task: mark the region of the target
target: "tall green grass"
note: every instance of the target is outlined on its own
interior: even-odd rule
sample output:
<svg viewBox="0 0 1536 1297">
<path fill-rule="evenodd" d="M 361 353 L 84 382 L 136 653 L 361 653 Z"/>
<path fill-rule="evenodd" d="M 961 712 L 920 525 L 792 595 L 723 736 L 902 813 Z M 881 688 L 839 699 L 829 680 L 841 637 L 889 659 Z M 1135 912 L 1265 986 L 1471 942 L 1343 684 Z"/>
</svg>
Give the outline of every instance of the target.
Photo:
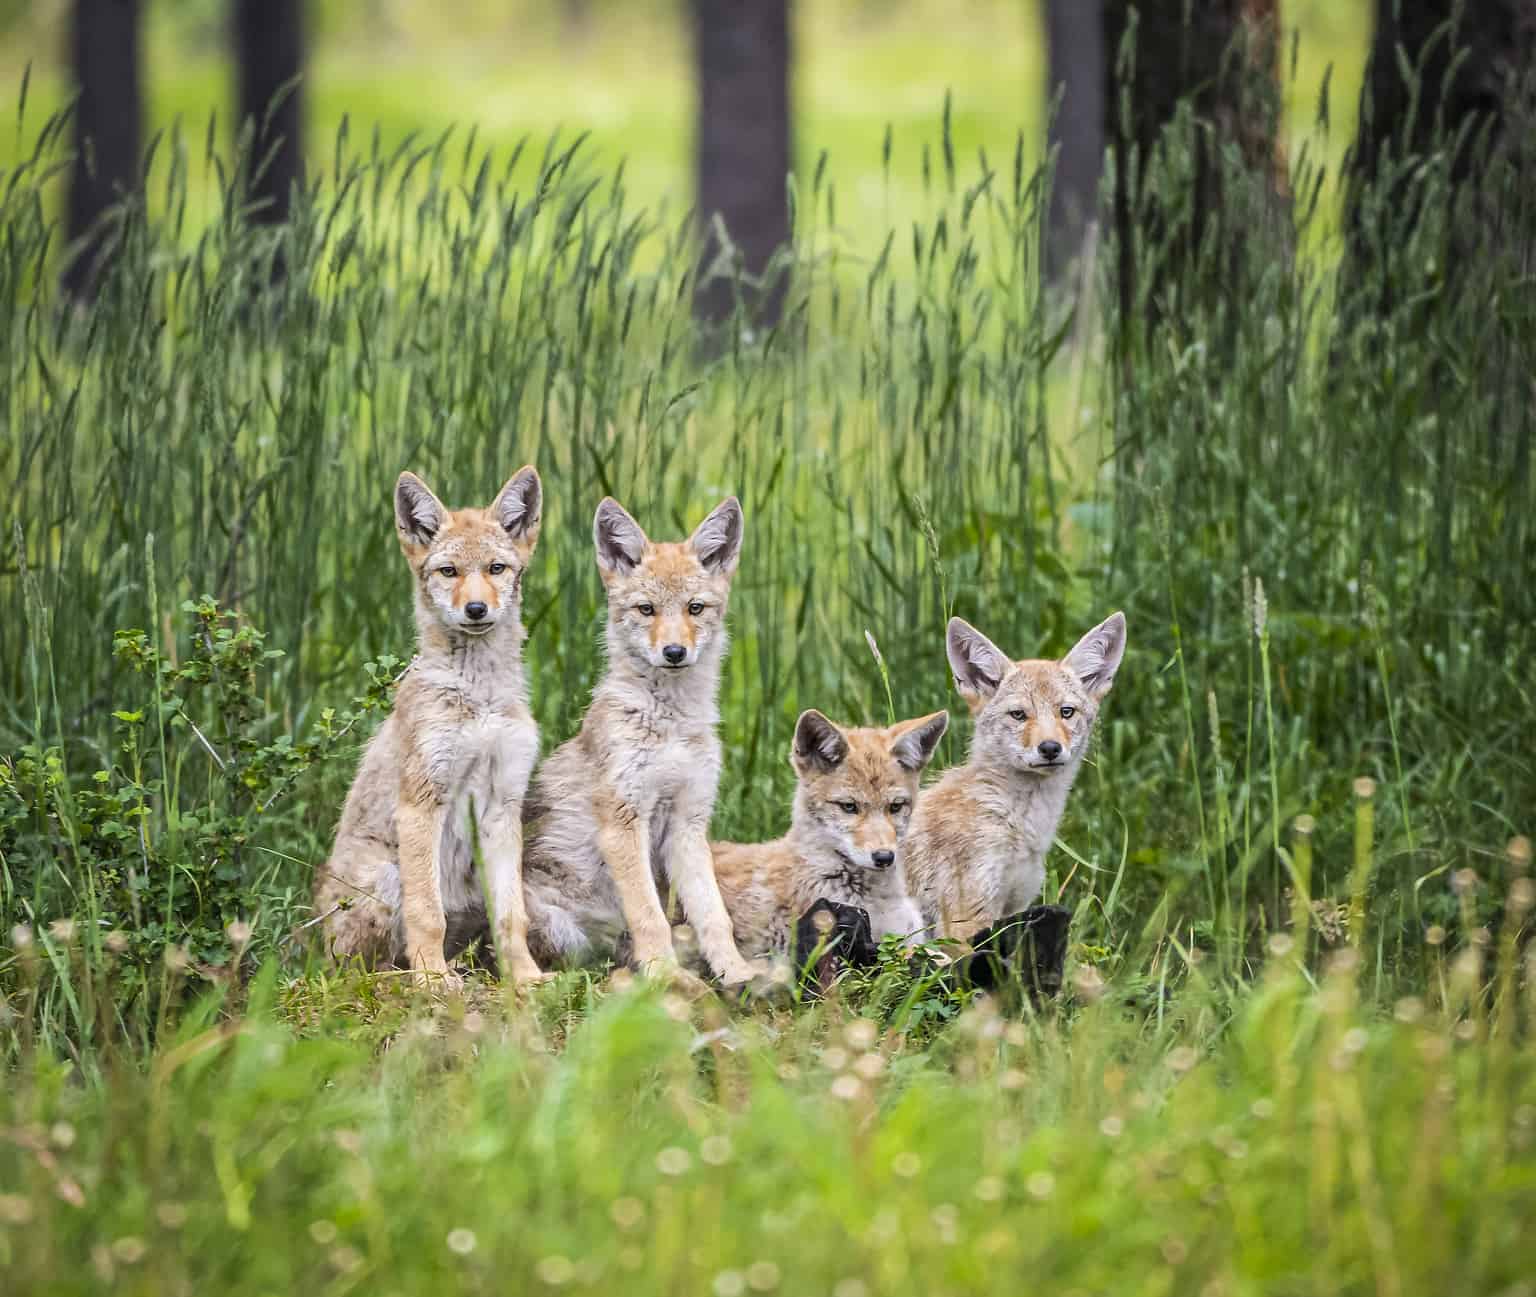
<svg viewBox="0 0 1536 1297">
<path fill-rule="evenodd" d="M 794 181 L 793 289 L 779 327 L 704 340 L 692 324 L 690 231 L 628 201 L 622 174 L 589 166 L 580 138 L 532 141 L 494 166 L 469 135 L 384 147 L 344 132 L 287 229 L 253 227 L 234 179 L 206 228 L 185 214 L 189 168 L 240 175 L 204 141 L 164 136 L 163 194 L 119 218 L 120 255 L 91 308 L 60 300 L 61 234 L 51 221 L 64 131 L 51 121 L 31 162 L 0 177 L 0 536 L 0 1054 L 0 1272 L 21 1291 L 471 1287 L 492 1282 L 677 1291 L 968 1291 L 1001 1270 L 1077 1291 L 1512 1292 L 1528 1271 L 1534 1103 L 1528 943 L 1533 529 L 1531 187 L 1500 167 L 1479 194 L 1452 193 L 1437 158 L 1412 162 L 1417 205 L 1363 198 L 1375 237 L 1341 271 L 1315 254 L 1325 174 L 1303 153 L 1292 177 L 1296 234 L 1253 226 L 1243 257 L 1195 257 L 1175 316 L 1151 301 L 1163 248 L 1143 235 L 1144 283 L 1117 285 L 1112 247 L 1085 271 L 1075 301 L 1041 290 L 1036 255 L 1046 181 L 1026 157 L 959 157 L 939 116 L 924 200 L 863 260 L 838 238 L 837 196 L 820 167 Z M 942 625 L 957 611 L 1015 654 L 1058 653 L 1115 606 L 1128 611 L 1131 648 L 1052 858 L 1045 896 L 1075 909 L 1069 995 L 1020 1021 L 886 970 L 811 1010 L 692 1008 L 573 973 L 523 1001 L 477 986 L 468 1004 L 418 1001 L 396 977 L 337 976 L 312 962 L 305 901 L 354 763 L 410 644 L 409 581 L 391 535 L 390 484 L 409 465 L 453 501 L 479 501 L 529 459 L 546 481 L 545 533 L 525 590 L 531 685 L 546 744 L 573 733 L 597 672 L 602 609 L 588 522 L 601 495 L 617 494 L 655 535 L 679 534 L 729 491 L 749 519 L 721 705 L 727 764 L 715 830 L 731 837 L 778 832 L 787 816 L 791 724 L 807 705 L 853 722 L 929 711 L 950 701 Z M 1182 237 L 1178 149 L 1148 172 L 1164 238 Z"/>
<path fill-rule="evenodd" d="M 1045 180 L 1023 158 L 958 158 L 938 125 L 925 209 L 865 264 L 839 252 L 834 197 L 819 168 L 792 188 L 800 256 L 782 325 L 703 348 L 688 314 L 693 265 L 686 226 L 659 224 L 627 203 L 622 176 L 586 169 L 580 139 L 530 142 L 494 170 L 470 134 L 384 151 L 344 132 L 292 226 L 275 232 L 245 222 L 238 183 L 226 182 L 220 219 L 201 231 L 183 224 L 180 200 L 198 143 L 167 135 L 163 221 L 123 214 L 117 266 L 91 310 L 58 300 L 59 231 L 46 218 L 63 132 L 50 122 L 32 162 L 5 177 L 0 293 L 8 312 L 0 374 L 8 561 L 0 571 L 0 717 L 8 746 L 54 750 L 69 773 L 114 763 L 113 713 L 136 699 L 109 647 L 114 628 L 141 627 L 168 664 L 188 655 L 180 601 L 209 593 L 264 632 L 278 658 L 247 721 L 255 735 L 304 734 L 366 684 L 362 663 L 409 652 L 407 580 L 391 539 L 388 484 L 410 464 L 453 500 L 478 500 L 521 461 L 540 465 L 550 505 L 527 596 L 534 704 L 550 741 L 573 732 L 598 665 L 599 586 L 589 557 L 589 514 L 601 494 L 616 493 L 657 534 L 676 533 L 725 492 L 741 493 L 750 528 L 733 614 L 736 638 L 722 697 L 728 764 L 719 831 L 763 834 L 782 822 L 789 775 L 781 756 L 796 711 L 811 704 L 854 720 L 884 713 L 887 694 L 863 635 L 879 640 L 897 712 L 930 710 L 948 697 L 941 624 L 959 611 L 1018 654 L 1060 651 L 1110 607 L 1127 607 L 1132 653 L 1066 829 L 1059 873 L 1103 944 L 1118 952 L 1186 924 L 1237 963 L 1289 912 L 1282 826 L 1303 811 L 1318 818 L 1316 892 L 1342 888 L 1350 851 L 1332 832 L 1357 774 L 1385 789 L 1378 963 L 1414 961 L 1422 922 L 1459 920 L 1447 883 L 1521 828 L 1535 782 L 1523 733 L 1530 715 L 1532 315 L 1519 241 L 1487 239 L 1453 279 L 1438 255 L 1458 206 L 1432 202 L 1348 279 L 1256 231 L 1239 273 L 1154 332 L 1143 291 L 1120 320 L 1104 256 L 1076 319 L 1038 287 L 1035 234 Z M 6 919 L 45 923 L 80 898 L 69 831 L 44 795 L 6 844 Z M 327 837 L 347 772 L 343 760 L 308 782 L 260 845 L 282 861 L 272 889 L 299 895 Z M 158 738 L 151 756 L 192 803 L 218 756 Z M 1297 222 L 1316 219 L 1320 171 L 1303 155 L 1293 184 Z M 1262 582 L 1268 621 L 1256 635 L 1252 592 Z M 1117 364 L 1100 364 L 1098 338 L 1115 338 Z M 162 796 L 149 821 L 175 818 Z"/>
</svg>

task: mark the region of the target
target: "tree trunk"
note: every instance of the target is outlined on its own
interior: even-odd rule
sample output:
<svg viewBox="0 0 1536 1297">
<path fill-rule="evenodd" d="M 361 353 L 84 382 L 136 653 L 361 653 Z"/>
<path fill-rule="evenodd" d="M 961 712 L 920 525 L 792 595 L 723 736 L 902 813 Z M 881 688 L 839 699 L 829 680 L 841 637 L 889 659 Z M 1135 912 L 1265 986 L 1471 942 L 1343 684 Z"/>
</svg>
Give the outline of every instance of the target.
<svg viewBox="0 0 1536 1297">
<path fill-rule="evenodd" d="M 114 204 L 138 191 L 142 151 L 139 27 L 139 0 L 74 0 L 70 51 L 78 99 L 75 110 L 74 131 L 76 153 L 69 185 L 67 231 L 70 242 L 83 241 L 63 275 L 64 291 L 78 300 L 91 300 L 119 244 L 119 233 L 105 217 Z"/>
<path fill-rule="evenodd" d="M 739 290 L 748 318 L 762 327 L 777 322 L 785 290 L 785 276 L 778 271 L 764 281 L 773 254 L 790 242 L 786 181 L 791 165 L 789 0 L 693 0 L 698 90 L 696 188 L 702 257 L 694 307 L 699 320 L 715 324 L 730 319 Z M 723 223 L 729 242 L 721 244 L 717 223 Z"/>
<path fill-rule="evenodd" d="M 586 41 L 592 35 L 593 17 L 590 0 L 561 0 L 561 22 L 563 34 L 568 41 L 578 43 Z"/>
<path fill-rule="evenodd" d="M 302 0 L 233 0 L 240 129 L 250 129 L 250 195 L 253 220 L 276 225 L 288 220 L 293 189 L 303 185 L 303 103 L 299 79 L 303 65 Z"/>
<path fill-rule="evenodd" d="M 1104 17 L 1098 0 L 1046 0 L 1045 14 L 1048 61 L 1048 146 L 1055 159 L 1045 243 L 1045 265 L 1048 281 L 1061 284 L 1082 252 L 1089 228 L 1099 220 L 1098 199 L 1105 152 L 1106 75 L 1110 69 L 1105 56 Z"/>
<path fill-rule="evenodd" d="M 1466 125 L 1497 128 L 1504 121 L 1507 90 L 1531 55 L 1530 36 L 1535 6 L 1527 0 L 1375 0 L 1375 30 L 1364 80 L 1354 162 L 1361 172 L 1374 175 L 1389 152 L 1424 155 L 1435 151 L 1443 141 L 1442 134 Z M 1463 180 L 1474 161 L 1470 150 L 1459 150 L 1454 161 L 1454 178 Z M 1411 71 L 1405 77 L 1402 59 Z"/>
<path fill-rule="evenodd" d="M 1278 0 L 1105 0 L 1105 52 L 1110 90 L 1109 141 L 1115 161 L 1114 214 L 1122 327 L 1126 327 L 1144 292 L 1149 326 L 1186 314 L 1197 296 L 1211 303 L 1229 299 L 1241 281 L 1249 238 L 1259 233 L 1286 239 L 1287 182 L 1280 136 L 1278 69 Z M 1137 280 L 1138 234 L 1142 246 L 1161 250 L 1148 283 Z M 1235 154 L 1241 175 L 1226 163 Z"/>
<path fill-rule="evenodd" d="M 1376 26 L 1362 90 L 1356 141 L 1351 159 L 1350 250 L 1355 260 L 1373 255 L 1367 245 L 1378 242 L 1377 256 L 1390 257 L 1405 230 L 1424 214 L 1424 174 L 1406 160 L 1440 154 L 1446 162 L 1449 186 L 1437 192 L 1450 202 L 1487 176 L 1493 159 L 1530 148 L 1531 115 L 1530 73 L 1536 58 L 1536 0 L 1376 0 Z M 1480 221 L 1464 224 L 1458 234 L 1469 251 L 1485 234 Z M 1378 183 L 1387 186 L 1374 213 L 1367 213 L 1368 195 Z M 1394 215 L 1391 232 L 1380 229 L 1383 215 Z M 1446 271 L 1454 271 L 1459 261 L 1453 248 Z"/>
</svg>

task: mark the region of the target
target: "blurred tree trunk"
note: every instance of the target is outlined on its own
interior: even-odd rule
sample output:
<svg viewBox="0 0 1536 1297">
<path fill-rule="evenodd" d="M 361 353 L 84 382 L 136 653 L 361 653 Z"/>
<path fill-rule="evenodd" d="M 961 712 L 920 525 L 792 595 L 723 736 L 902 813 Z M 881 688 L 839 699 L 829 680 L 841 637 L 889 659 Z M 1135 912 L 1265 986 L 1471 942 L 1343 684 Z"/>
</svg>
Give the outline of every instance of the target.
<svg viewBox="0 0 1536 1297">
<path fill-rule="evenodd" d="M 750 318 L 764 327 L 777 321 L 785 291 L 785 277 L 777 272 L 769 283 L 761 280 L 774 253 L 790 241 L 786 180 L 791 165 L 789 0 L 693 0 L 698 102 L 696 153 L 696 190 L 701 239 L 701 277 L 695 295 L 695 313 L 702 322 L 719 323 L 729 318 L 736 303 L 737 281 L 734 275 L 708 274 L 727 246 L 734 250 L 734 269 L 745 279 L 739 286 Z M 723 222 L 729 243 L 720 243 L 716 222 Z"/>
<path fill-rule="evenodd" d="M 1047 104 L 1053 111 L 1048 124 L 1048 148 L 1056 155 L 1045 240 L 1045 270 L 1050 282 L 1062 282 L 1083 250 L 1089 228 L 1099 220 L 1098 199 L 1104 161 L 1107 75 L 1112 69 L 1105 56 L 1104 17 L 1099 0 L 1046 0 L 1045 14 L 1048 67 Z"/>
<path fill-rule="evenodd" d="M 591 0 L 561 0 L 561 14 L 563 33 L 568 40 L 579 42 L 587 40 L 591 33 L 593 18 L 591 7 Z"/>
<path fill-rule="evenodd" d="M 1426 155 L 1442 144 L 1442 132 L 1453 132 L 1463 126 L 1498 128 L 1504 122 L 1506 90 L 1531 56 L 1531 30 L 1536 7 L 1530 0 L 1481 0 L 1471 5 L 1464 0 L 1375 0 L 1375 29 L 1364 80 L 1354 162 L 1360 172 L 1374 174 L 1390 151 Z M 1459 150 L 1453 164 L 1456 179 L 1465 178 L 1473 160 L 1469 151 Z"/>
<path fill-rule="evenodd" d="M 1119 263 L 1116 269 L 1123 327 L 1132 319 L 1138 293 L 1145 293 L 1149 326 L 1183 314 L 1196 294 L 1209 304 L 1240 286 L 1251 240 L 1287 240 L 1289 230 L 1286 170 L 1281 142 L 1278 67 L 1279 0 L 1104 0 L 1105 48 L 1109 88 L 1109 144 L 1115 160 L 1113 215 Z M 1146 249 L 1158 252 L 1148 283 L 1138 280 L 1138 232 Z M 1155 171 L 1161 182 L 1147 185 Z"/>
<path fill-rule="evenodd" d="M 1448 164 L 1449 198 L 1485 176 L 1494 158 L 1511 156 L 1507 145 L 1528 147 L 1531 128 L 1530 73 L 1536 58 L 1536 0 L 1375 0 L 1376 26 L 1362 90 L 1356 141 L 1351 160 L 1349 227 L 1352 256 L 1367 255 L 1366 244 L 1382 231 L 1369 229 L 1366 194 L 1380 181 L 1389 186 L 1383 197 L 1389 209 L 1412 223 L 1419 217 L 1424 200 L 1418 168 L 1401 166 L 1408 159 L 1444 154 Z M 1466 229 L 1467 243 L 1475 244 L 1483 231 Z M 1455 257 L 1450 257 L 1446 269 L 1455 269 Z"/>
<path fill-rule="evenodd" d="M 302 0 L 234 0 L 234 31 L 237 67 L 239 119 L 242 131 L 250 129 L 251 194 L 254 220 L 269 224 L 282 224 L 289 217 L 292 190 L 303 185 L 303 100 L 298 82 L 303 66 Z"/>
<path fill-rule="evenodd" d="M 90 300 L 117 246 L 119 235 L 103 218 L 114 204 L 138 190 L 142 154 L 141 95 L 138 0 L 74 0 L 71 34 L 72 69 L 78 96 L 74 120 L 75 156 L 69 184 L 67 231 L 70 242 L 85 241 L 62 275 L 65 291 L 78 300 Z"/>
</svg>

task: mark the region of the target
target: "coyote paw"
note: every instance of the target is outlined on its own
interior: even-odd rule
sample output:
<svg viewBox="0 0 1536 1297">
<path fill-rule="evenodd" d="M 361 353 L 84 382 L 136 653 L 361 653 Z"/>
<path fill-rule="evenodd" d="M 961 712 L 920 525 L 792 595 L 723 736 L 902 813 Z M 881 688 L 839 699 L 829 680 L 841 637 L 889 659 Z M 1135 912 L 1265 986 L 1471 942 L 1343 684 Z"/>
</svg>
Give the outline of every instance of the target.
<svg viewBox="0 0 1536 1297">
<path fill-rule="evenodd" d="M 641 972 L 644 977 L 664 984 L 672 991 L 689 999 L 696 999 L 708 994 L 709 988 L 705 982 L 673 960 L 656 959 L 643 966 Z"/>
<path fill-rule="evenodd" d="M 435 968 L 420 967 L 413 970 L 413 980 L 418 988 L 446 995 L 460 995 L 464 988 L 464 975 L 458 971 L 445 966 Z"/>
<path fill-rule="evenodd" d="M 546 984 L 555 980 L 556 976 L 554 972 L 540 970 L 535 968 L 525 971 L 515 971 L 509 979 L 514 987 L 518 989 Z"/>
<path fill-rule="evenodd" d="M 738 960 L 722 969 L 719 979 L 722 988 L 735 989 L 746 986 L 755 980 L 767 977 L 768 969 L 764 966 L 743 960 Z"/>
<path fill-rule="evenodd" d="M 787 961 L 781 961 L 774 965 L 764 968 L 746 985 L 745 992 L 748 1000 L 754 1003 L 772 1005 L 782 1005 L 792 1000 L 794 979 L 792 970 Z"/>
</svg>

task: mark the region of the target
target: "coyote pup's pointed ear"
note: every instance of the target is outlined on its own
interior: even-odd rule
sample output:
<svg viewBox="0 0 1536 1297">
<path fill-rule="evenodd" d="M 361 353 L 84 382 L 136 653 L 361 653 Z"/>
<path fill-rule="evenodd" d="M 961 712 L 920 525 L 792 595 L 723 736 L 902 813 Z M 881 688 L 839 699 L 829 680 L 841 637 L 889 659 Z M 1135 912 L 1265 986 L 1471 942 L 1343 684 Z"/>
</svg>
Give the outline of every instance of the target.
<svg viewBox="0 0 1536 1297">
<path fill-rule="evenodd" d="M 994 693 L 1011 667 L 1011 661 L 987 638 L 961 618 L 955 617 L 949 621 L 947 632 L 947 654 L 957 688 L 966 699 L 974 704 L 983 701 Z"/>
<path fill-rule="evenodd" d="M 1094 699 L 1100 701 L 1110 690 L 1125 650 L 1127 629 L 1123 613 L 1117 611 L 1083 637 L 1063 660 L 1063 665 L 1077 676 Z"/>
<path fill-rule="evenodd" d="M 410 471 L 400 473 L 395 490 L 395 511 L 397 530 L 404 545 L 419 547 L 429 545 L 447 520 L 447 510 L 423 481 Z"/>
<path fill-rule="evenodd" d="M 935 753 L 938 743 L 948 729 L 949 715 L 947 711 L 941 711 L 922 718 L 904 723 L 903 731 L 892 746 L 892 753 L 899 765 L 909 771 L 919 771 L 927 765 Z"/>
<path fill-rule="evenodd" d="M 699 560 L 706 570 L 728 575 L 734 571 L 738 561 L 744 526 L 742 508 L 736 497 L 732 496 L 715 508 L 696 528 L 689 541 Z"/>
<path fill-rule="evenodd" d="M 611 578 L 624 575 L 633 570 L 640 562 L 648 541 L 643 529 L 612 497 L 605 497 L 598 507 L 594 520 L 594 538 L 598 566 L 605 582 Z"/>
<path fill-rule="evenodd" d="M 541 524 L 542 488 L 538 473 L 531 464 L 518 471 L 501 489 L 491 507 L 491 511 L 496 520 L 514 540 L 535 541 Z"/>
<path fill-rule="evenodd" d="M 793 763 L 798 771 L 812 770 L 830 771 L 842 763 L 848 752 L 847 741 L 834 723 L 813 708 L 802 713 L 798 720 L 795 732 L 793 750 Z"/>
</svg>

